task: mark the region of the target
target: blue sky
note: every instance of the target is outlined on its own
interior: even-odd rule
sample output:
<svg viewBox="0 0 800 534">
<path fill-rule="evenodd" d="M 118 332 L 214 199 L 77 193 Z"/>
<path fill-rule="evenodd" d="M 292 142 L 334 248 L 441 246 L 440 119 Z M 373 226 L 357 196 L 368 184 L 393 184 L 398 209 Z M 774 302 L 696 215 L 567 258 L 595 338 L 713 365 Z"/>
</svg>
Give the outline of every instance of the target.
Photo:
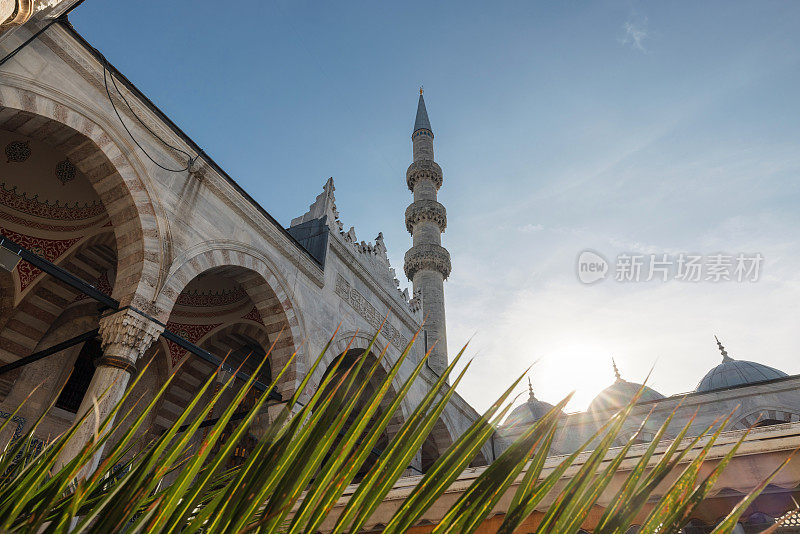
<svg viewBox="0 0 800 534">
<path fill-rule="evenodd" d="M 449 346 L 453 351 L 474 335 L 469 351 L 477 358 L 460 392 L 479 409 L 488 405 L 517 374 L 536 361 L 531 377 L 538 397 L 553 402 L 577 387 L 572 409 L 581 409 L 614 378 L 609 360 L 613 354 L 625 379 L 640 382 L 655 364 L 651 384 L 665 395 L 690 390 L 720 359 L 712 338 L 718 333 L 733 357 L 767 363 L 792 374 L 800 372 L 797 346 L 800 293 L 800 214 L 800 70 L 800 4 L 789 2 L 457 2 L 338 2 L 240 1 L 233 12 L 222 12 L 221 3 L 206 1 L 136 2 L 89 0 L 70 16 L 76 28 L 283 224 L 305 211 L 329 176 L 334 176 L 341 221 L 366 241 L 383 231 L 393 265 L 401 273 L 403 252 L 411 245 L 402 216 L 411 198 L 403 178 L 411 157 L 410 137 L 419 85 L 423 86 L 436 141 L 436 158 L 446 173 L 440 199 L 449 212 L 444 242 L 452 254 L 453 272 L 446 286 Z M 614 282 L 583 286 L 574 275 L 577 254 L 588 247 L 613 260 L 619 253 L 761 253 L 764 258 L 760 279 L 753 283 Z"/>
</svg>

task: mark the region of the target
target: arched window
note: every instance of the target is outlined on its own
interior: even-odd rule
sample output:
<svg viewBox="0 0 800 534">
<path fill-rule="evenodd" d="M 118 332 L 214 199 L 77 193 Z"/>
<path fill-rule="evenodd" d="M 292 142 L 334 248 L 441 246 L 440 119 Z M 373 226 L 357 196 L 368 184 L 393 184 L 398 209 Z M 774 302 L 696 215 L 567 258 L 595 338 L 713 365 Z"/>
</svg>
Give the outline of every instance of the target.
<svg viewBox="0 0 800 534">
<path fill-rule="evenodd" d="M 93 339 L 85 342 L 75 363 L 73 369 L 56 402 L 55 406 L 71 413 L 77 413 L 84 396 L 91 382 L 95 369 L 94 361 L 98 359 L 102 356 L 102 349 L 99 340 Z"/>
</svg>

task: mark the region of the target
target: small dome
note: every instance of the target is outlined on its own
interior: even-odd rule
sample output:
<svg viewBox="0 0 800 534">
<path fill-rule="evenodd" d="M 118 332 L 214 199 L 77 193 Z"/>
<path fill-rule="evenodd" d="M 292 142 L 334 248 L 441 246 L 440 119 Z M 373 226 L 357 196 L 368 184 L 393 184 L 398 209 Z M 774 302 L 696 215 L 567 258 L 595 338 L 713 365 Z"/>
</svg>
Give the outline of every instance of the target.
<svg viewBox="0 0 800 534">
<path fill-rule="evenodd" d="M 596 411 L 617 410 L 628 404 L 643 385 L 618 379 L 615 383 L 604 390 L 593 399 L 589 406 L 588 411 L 592 412 Z M 639 402 L 644 402 L 657 400 L 666 398 L 664 396 L 651 388 L 644 386 L 644 390 L 640 398 Z"/>
<path fill-rule="evenodd" d="M 616 379 L 615 383 L 604 390 L 593 399 L 589 406 L 588 411 L 592 412 L 599 411 L 615 411 L 628 404 L 643 385 L 627 381 L 622 379 L 614 361 L 612 357 L 612 364 Z M 639 401 L 642 402 L 664 399 L 665 397 L 651 388 L 645 386 Z"/>
<path fill-rule="evenodd" d="M 516 426 L 530 424 L 540 419 L 552 409 L 553 405 L 534 398 L 513 409 L 506 420 L 506 424 Z"/>
<path fill-rule="evenodd" d="M 548 413 L 554 406 L 546 402 L 536 399 L 529 379 L 529 397 L 527 401 L 521 405 L 513 409 L 505 422 L 506 425 L 517 426 L 529 425 L 540 419 Z"/>
<path fill-rule="evenodd" d="M 786 373 L 768 366 L 754 362 L 742 360 L 735 360 L 728 355 L 725 349 L 717 338 L 718 347 L 723 356 L 723 361 L 705 375 L 696 388 L 695 392 L 705 392 L 771 380 L 788 376 Z"/>
</svg>

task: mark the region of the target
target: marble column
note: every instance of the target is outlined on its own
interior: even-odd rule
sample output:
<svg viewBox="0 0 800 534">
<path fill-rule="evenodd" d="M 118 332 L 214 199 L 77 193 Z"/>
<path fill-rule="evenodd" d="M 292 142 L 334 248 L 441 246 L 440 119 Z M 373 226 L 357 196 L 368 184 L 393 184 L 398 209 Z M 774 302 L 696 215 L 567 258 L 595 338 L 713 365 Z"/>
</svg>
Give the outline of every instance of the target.
<svg viewBox="0 0 800 534">
<path fill-rule="evenodd" d="M 99 319 L 99 330 L 103 355 L 97 363 L 93 377 L 76 416 L 76 420 L 86 412 L 95 410 L 94 406 L 96 401 L 100 421 L 105 420 L 113 408 L 121 399 L 132 376 L 136 371 L 136 363 L 139 359 L 163 331 L 164 327 L 129 309 L 124 309 Z M 63 465 L 75 456 L 93 436 L 96 426 L 95 415 L 90 414 L 67 445 L 59 458 L 59 464 Z M 96 454 L 91 463 L 82 470 L 80 476 L 87 476 L 97 468 L 102 454 L 102 450 Z"/>
</svg>

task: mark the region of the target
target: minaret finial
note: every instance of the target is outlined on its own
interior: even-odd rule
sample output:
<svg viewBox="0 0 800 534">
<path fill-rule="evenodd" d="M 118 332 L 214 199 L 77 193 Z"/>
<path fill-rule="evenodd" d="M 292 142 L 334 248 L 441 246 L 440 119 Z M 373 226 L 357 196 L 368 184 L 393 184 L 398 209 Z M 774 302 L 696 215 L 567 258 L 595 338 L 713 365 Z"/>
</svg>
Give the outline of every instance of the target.
<svg viewBox="0 0 800 534">
<path fill-rule="evenodd" d="M 419 92 L 421 97 L 423 94 L 423 86 L 420 86 Z"/>
<path fill-rule="evenodd" d="M 614 358 L 612 356 L 612 365 L 616 379 L 616 381 L 622 381 L 621 376 L 615 362 Z"/>
<path fill-rule="evenodd" d="M 727 362 L 733 360 L 728 354 L 726 350 L 716 335 L 714 335 L 718 347 L 723 357 L 723 362 Z"/>
</svg>

